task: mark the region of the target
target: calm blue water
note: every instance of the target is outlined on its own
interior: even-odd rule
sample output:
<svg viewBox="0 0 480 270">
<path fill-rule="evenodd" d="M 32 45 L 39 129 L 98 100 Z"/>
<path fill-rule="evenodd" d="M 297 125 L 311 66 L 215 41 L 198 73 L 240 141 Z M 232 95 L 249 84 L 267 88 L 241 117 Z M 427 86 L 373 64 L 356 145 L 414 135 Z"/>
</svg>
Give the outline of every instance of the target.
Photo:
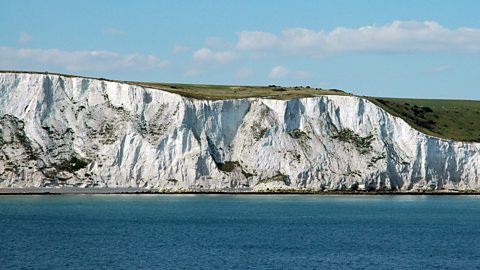
<svg viewBox="0 0 480 270">
<path fill-rule="evenodd" d="M 251 196 L 103 195 L 68 195 L 64 196 L 0 196 L 0 269 L 268 269 L 480 269 L 480 197 L 472 196 Z"/>
</svg>

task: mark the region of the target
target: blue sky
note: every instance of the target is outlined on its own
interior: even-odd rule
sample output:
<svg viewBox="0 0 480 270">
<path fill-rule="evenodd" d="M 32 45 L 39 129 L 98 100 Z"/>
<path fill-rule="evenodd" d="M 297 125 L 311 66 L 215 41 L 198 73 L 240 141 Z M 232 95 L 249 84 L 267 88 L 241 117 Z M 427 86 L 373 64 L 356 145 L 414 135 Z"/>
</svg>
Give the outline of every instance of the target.
<svg viewBox="0 0 480 270">
<path fill-rule="evenodd" d="M 478 16 L 480 1 L 409 1 L 352 1 L 219 1 L 85 1 L 27 1 L 17 0 L 3 2 L 0 20 L 0 69 L 47 71 L 126 80 L 219 84 L 262 85 L 308 85 L 316 87 L 342 89 L 359 95 L 430 98 L 480 99 L 480 22 Z"/>
</svg>

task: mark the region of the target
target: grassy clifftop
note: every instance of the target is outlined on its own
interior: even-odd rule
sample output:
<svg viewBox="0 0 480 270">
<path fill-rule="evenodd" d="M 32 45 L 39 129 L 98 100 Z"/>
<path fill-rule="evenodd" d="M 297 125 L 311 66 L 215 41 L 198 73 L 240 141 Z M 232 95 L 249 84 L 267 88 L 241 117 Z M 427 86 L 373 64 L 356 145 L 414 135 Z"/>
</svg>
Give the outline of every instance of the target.
<svg viewBox="0 0 480 270">
<path fill-rule="evenodd" d="M 287 87 L 271 85 L 269 86 L 241 86 L 219 85 L 180 84 L 149 83 L 141 82 L 130 82 L 132 83 L 146 87 L 158 89 L 182 95 L 191 98 L 207 100 L 223 100 L 230 99 L 253 98 L 268 98 L 286 100 L 300 98 L 312 97 L 322 95 L 351 95 L 346 92 L 334 89 L 323 89 L 299 86 L 295 87 Z"/>
</svg>

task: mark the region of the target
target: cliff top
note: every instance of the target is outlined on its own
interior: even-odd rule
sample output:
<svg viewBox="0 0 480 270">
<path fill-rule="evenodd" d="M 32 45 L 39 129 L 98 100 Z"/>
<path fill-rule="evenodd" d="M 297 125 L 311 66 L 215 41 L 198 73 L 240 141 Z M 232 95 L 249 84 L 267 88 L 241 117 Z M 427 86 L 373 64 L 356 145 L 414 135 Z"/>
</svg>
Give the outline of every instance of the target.
<svg viewBox="0 0 480 270">
<path fill-rule="evenodd" d="M 225 85 L 212 85 L 194 84 L 172 83 L 142 82 L 132 81 L 114 80 L 102 78 L 97 78 L 57 73 L 29 71 L 0 71 L 0 73 L 18 73 L 41 74 L 48 74 L 69 77 L 75 77 L 100 80 L 123 83 L 161 90 L 181 95 L 190 98 L 202 100 L 222 100 L 231 99 L 254 98 L 267 98 L 285 100 L 312 97 L 322 95 L 352 95 L 337 89 L 329 89 L 313 88 L 309 86 L 302 86 L 288 87 L 272 85 L 266 86 L 247 86 Z"/>
<path fill-rule="evenodd" d="M 308 86 L 304 86 L 288 87 L 272 85 L 266 86 L 242 86 L 220 85 L 181 84 L 150 83 L 144 82 L 126 82 L 138 85 L 170 92 L 178 94 L 186 97 L 198 99 L 209 100 L 241 99 L 244 98 L 266 98 L 286 100 L 298 98 L 304 98 L 322 95 L 352 95 L 343 91 L 335 89 L 330 89 L 312 88 Z"/>
<path fill-rule="evenodd" d="M 480 101 L 470 100 L 419 99 L 399 98 L 361 97 L 367 99 L 379 106 L 391 114 L 403 119 L 414 128 L 424 133 L 441 138 L 462 141 L 480 142 Z M 341 95 L 356 96 L 340 90 L 315 88 L 301 86 L 295 87 L 285 87 L 272 85 L 268 86 L 243 86 L 166 83 L 142 82 L 113 80 L 55 73 L 18 71 L 0 71 L 0 73 L 17 73 L 46 74 L 94 79 L 124 83 L 162 90 L 191 98 L 203 100 L 217 100 L 251 98 L 268 98 L 286 100 L 298 98 L 305 98 L 323 95 Z"/>
</svg>

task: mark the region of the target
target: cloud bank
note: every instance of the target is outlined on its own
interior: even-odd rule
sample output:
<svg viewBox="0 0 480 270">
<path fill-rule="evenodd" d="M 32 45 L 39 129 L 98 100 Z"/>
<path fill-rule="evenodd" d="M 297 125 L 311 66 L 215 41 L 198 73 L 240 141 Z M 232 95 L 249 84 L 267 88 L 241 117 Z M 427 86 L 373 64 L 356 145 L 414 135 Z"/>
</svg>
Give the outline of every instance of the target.
<svg viewBox="0 0 480 270">
<path fill-rule="evenodd" d="M 317 56 L 339 53 L 357 52 L 376 53 L 430 52 L 457 52 L 476 53 L 480 52 L 480 29 L 468 28 L 449 29 L 436 22 L 428 21 L 423 22 L 413 21 L 395 21 L 383 26 L 368 26 L 357 28 L 337 28 L 329 32 L 319 31 L 303 28 L 292 28 L 282 31 L 280 35 L 268 32 L 252 31 L 245 31 L 238 33 L 238 40 L 236 44 L 236 49 L 244 51 L 267 50 L 276 50 L 286 53 L 302 53 Z"/>
<path fill-rule="evenodd" d="M 226 64 L 239 59 L 248 59 L 248 61 L 260 61 L 260 59 L 277 59 L 285 56 L 314 57 L 321 57 L 349 53 L 391 54 L 400 53 L 480 53 L 480 29 L 463 27 L 452 29 L 443 26 L 437 22 L 431 21 L 392 21 L 394 22 L 381 26 L 374 25 L 355 28 L 338 27 L 330 31 L 321 30 L 317 31 L 305 28 L 289 28 L 277 33 L 261 31 L 242 31 L 237 33 L 237 38 L 233 44 L 218 38 L 209 38 L 203 48 L 198 49 L 192 53 L 192 60 L 197 63 L 204 64 Z M 302 71 L 291 71 L 280 65 L 274 67 L 267 76 L 271 79 L 288 78 L 305 78 L 309 73 Z M 218 46 L 219 42 L 223 46 Z"/>
<path fill-rule="evenodd" d="M 279 43 L 279 38 L 274 35 L 274 34 L 266 32 L 256 31 L 251 32 L 245 31 L 241 31 L 243 32 L 238 33 L 238 41 L 236 45 L 237 49 L 242 50 L 252 50 L 267 49 L 273 47 Z"/>
<path fill-rule="evenodd" d="M 0 67 L 4 69 L 29 68 L 59 67 L 69 71 L 102 71 L 158 69 L 166 67 L 170 62 L 158 59 L 157 56 L 134 53 L 123 55 L 108 51 L 64 51 L 57 49 L 39 49 L 0 47 Z"/>
<path fill-rule="evenodd" d="M 224 63 L 229 62 L 235 59 L 237 55 L 233 52 L 227 51 L 214 52 L 208 48 L 201 48 L 193 53 L 193 57 L 192 55 L 193 60 L 201 62 L 211 62 Z"/>
<path fill-rule="evenodd" d="M 285 67 L 281 65 L 276 65 L 278 66 L 273 67 L 268 76 L 269 79 L 279 79 L 288 77 L 296 79 L 302 79 L 308 76 L 308 73 L 304 71 L 292 71 Z"/>
</svg>

